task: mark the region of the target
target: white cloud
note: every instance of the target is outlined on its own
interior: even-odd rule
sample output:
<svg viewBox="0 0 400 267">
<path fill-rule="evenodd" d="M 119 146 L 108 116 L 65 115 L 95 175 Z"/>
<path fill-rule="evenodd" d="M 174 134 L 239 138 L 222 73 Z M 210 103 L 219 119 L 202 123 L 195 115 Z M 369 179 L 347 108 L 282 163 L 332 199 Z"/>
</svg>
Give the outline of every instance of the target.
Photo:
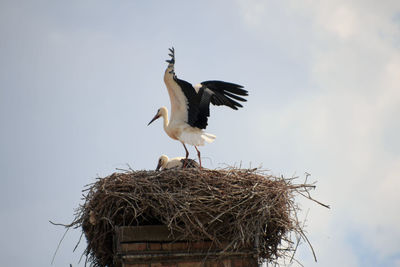
<svg viewBox="0 0 400 267">
<path fill-rule="evenodd" d="M 267 7 L 267 2 L 263 0 L 250 0 L 248 1 L 237 1 L 238 4 L 243 16 L 244 21 L 249 25 L 252 27 L 255 27 L 261 23 L 262 23 Z"/>
<path fill-rule="evenodd" d="M 326 29 L 331 31 L 338 35 L 340 38 L 345 39 L 350 37 L 355 34 L 356 31 L 360 29 L 358 23 L 359 19 L 353 7 L 342 5 L 335 9 L 331 10 L 325 6 L 324 10 L 319 15 L 325 19 L 322 20 L 323 25 Z"/>
</svg>

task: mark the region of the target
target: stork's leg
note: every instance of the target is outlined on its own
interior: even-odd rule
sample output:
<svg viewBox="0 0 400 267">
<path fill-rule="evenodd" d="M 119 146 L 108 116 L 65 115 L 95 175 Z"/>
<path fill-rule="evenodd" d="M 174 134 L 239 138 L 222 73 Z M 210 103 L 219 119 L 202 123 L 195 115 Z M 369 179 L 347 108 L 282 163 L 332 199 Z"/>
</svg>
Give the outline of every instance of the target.
<svg viewBox="0 0 400 267">
<path fill-rule="evenodd" d="M 183 167 L 184 169 L 186 167 L 188 159 L 189 153 L 184 143 L 182 142 L 183 145 L 185 149 L 186 153 L 185 161 Z"/>
<path fill-rule="evenodd" d="M 201 159 L 200 152 L 195 145 L 195 149 L 196 149 L 199 160 L 199 165 L 200 165 L 199 169 L 201 170 L 202 166 L 201 163 Z"/>
</svg>

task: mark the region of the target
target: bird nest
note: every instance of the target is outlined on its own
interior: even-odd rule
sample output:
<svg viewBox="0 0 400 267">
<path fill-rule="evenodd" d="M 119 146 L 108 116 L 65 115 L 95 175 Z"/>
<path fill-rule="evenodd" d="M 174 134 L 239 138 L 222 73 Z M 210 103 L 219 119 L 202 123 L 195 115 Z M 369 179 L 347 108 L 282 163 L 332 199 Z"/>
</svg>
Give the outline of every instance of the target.
<svg viewBox="0 0 400 267">
<path fill-rule="evenodd" d="M 292 260 L 300 240 L 305 240 L 312 247 L 304 233 L 297 216 L 299 209 L 294 200 L 298 193 L 314 201 L 308 191 L 316 186 L 307 183 L 294 184 L 292 179 L 286 179 L 267 175 L 256 169 L 231 169 L 221 170 L 204 170 L 192 169 L 156 171 L 128 171 L 121 173 L 115 173 L 107 177 L 99 179 L 84 190 L 84 203 L 76 210 L 75 219 L 68 227 L 82 228 L 87 240 L 86 257 L 93 266 L 113 266 L 113 235 L 116 226 L 159 225 L 167 225 L 170 230 L 181 234 L 188 240 L 201 240 L 208 239 L 219 245 L 228 243 L 224 251 L 235 251 L 253 246 L 260 261 L 275 262 L 280 258 Z"/>
</svg>

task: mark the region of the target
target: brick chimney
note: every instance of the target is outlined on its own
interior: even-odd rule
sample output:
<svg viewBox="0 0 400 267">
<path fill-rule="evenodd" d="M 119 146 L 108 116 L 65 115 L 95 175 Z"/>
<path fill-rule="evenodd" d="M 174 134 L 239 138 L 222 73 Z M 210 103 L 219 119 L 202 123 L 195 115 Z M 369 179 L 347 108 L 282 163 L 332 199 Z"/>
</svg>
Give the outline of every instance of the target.
<svg viewBox="0 0 400 267">
<path fill-rule="evenodd" d="M 197 241 L 186 240 L 178 235 L 170 232 L 167 226 L 159 225 L 150 225 L 148 226 L 139 226 L 117 227 L 114 236 L 114 262 L 116 267 L 257 267 L 258 263 L 254 248 L 250 248 L 232 252 L 224 252 L 223 250 L 230 242 L 223 242 L 219 248 L 209 240 Z"/>
</svg>

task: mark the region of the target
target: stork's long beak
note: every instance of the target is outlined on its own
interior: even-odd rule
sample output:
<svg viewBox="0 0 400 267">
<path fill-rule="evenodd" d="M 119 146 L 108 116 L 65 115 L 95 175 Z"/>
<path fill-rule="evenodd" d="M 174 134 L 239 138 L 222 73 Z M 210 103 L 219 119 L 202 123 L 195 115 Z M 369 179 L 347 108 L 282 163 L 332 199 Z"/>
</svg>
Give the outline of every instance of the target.
<svg viewBox="0 0 400 267">
<path fill-rule="evenodd" d="M 160 117 L 161 116 L 157 113 L 153 118 L 148 124 L 149 125 L 154 121 Z"/>
<path fill-rule="evenodd" d="M 161 163 L 159 160 L 157 167 L 156 166 L 156 171 L 160 171 L 159 170 L 161 167 Z"/>
</svg>

